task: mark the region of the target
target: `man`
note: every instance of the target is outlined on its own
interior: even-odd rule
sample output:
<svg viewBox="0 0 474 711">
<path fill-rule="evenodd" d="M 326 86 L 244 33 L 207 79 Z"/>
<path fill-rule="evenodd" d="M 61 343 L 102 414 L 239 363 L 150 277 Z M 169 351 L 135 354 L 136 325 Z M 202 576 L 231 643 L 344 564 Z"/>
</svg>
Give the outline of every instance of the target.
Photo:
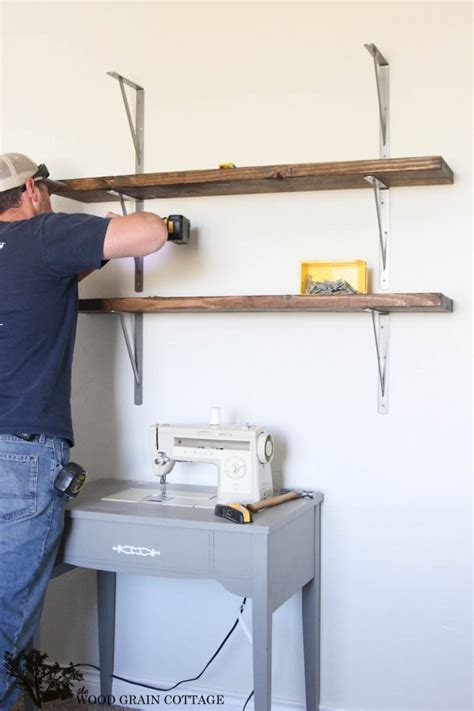
<svg viewBox="0 0 474 711">
<path fill-rule="evenodd" d="M 69 450 L 74 443 L 70 409 L 71 371 L 77 319 L 77 282 L 80 277 L 101 266 L 102 261 L 120 257 L 144 256 L 159 250 L 167 239 L 167 229 L 159 216 L 144 212 L 122 217 L 110 213 L 104 218 L 82 214 L 53 213 L 49 196 L 55 187 L 45 166 L 38 166 L 23 154 L 0 154 L 0 668 L 6 651 L 17 654 L 24 649 L 37 629 L 48 581 L 55 559 L 63 527 L 65 496 L 53 487 L 59 471 L 68 460 Z M 0 673 L 0 710 L 10 709 L 18 693 L 2 669 Z"/>
</svg>

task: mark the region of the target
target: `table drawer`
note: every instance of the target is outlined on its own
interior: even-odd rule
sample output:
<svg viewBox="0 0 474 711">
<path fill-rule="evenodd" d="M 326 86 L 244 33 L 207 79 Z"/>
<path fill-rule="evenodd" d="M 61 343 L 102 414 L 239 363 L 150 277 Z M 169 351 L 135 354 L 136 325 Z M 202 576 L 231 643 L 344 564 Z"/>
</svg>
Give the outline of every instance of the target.
<svg viewBox="0 0 474 711">
<path fill-rule="evenodd" d="M 122 572 L 150 573 L 154 571 L 205 574 L 210 570 L 210 544 L 208 531 L 169 526 L 128 524 L 120 522 L 74 518 L 67 518 L 60 557 L 64 562 L 85 567 L 100 569 L 112 569 Z"/>
</svg>

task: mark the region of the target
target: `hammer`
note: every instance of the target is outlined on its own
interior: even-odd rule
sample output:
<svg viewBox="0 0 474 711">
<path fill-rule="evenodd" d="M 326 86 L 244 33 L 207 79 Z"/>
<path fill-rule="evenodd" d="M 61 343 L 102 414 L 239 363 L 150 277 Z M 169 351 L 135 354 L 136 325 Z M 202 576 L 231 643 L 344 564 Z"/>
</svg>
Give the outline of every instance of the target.
<svg viewBox="0 0 474 711">
<path fill-rule="evenodd" d="M 241 504 L 216 504 L 214 511 L 215 515 L 225 518 L 235 523 L 253 523 L 253 518 L 252 514 L 268 507 L 275 506 L 290 500 L 298 498 L 304 495 L 302 492 L 295 491 L 291 491 L 286 493 L 261 500 L 255 503 L 250 503 L 245 505 Z"/>
<path fill-rule="evenodd" d="M 286 493 L 264 499 L 261 500 L 255 503 L 246 504 L 246 508 L 250 510 L 253 514 L 257 512 L 268 507 L 272 507 L 293 499 L 300 498 L 302 495 L 302 493 L 297 491 L 291 491 Z"/>
</svg>

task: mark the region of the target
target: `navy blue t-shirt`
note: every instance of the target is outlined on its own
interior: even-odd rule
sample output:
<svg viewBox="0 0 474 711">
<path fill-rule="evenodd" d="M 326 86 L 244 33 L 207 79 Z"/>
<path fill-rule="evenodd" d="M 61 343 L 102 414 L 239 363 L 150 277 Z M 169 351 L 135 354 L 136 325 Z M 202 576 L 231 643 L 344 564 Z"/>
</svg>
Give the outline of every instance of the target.
<svg viewBox="0 0 474 711">
<path fill-rule="evenodd" d="M 82 271 L 100 268 L 103 252 L 103 245 L 109 219 L 81 214 L 45 213 L 26 220 L 7 222 L 0 222 L 0 433 L 42 433 L 67 439 L 74 444 L 70 404 L 72 363 L 77 321 L 78 298 L 77 275 Z"/>
</svg>

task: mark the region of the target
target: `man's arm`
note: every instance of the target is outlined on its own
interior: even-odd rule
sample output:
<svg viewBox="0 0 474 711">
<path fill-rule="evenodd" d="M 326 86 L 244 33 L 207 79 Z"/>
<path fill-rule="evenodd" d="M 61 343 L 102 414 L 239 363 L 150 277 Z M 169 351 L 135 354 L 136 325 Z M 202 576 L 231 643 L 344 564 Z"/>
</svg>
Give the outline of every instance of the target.
<svg viewBox="0 0 474 711">
<path fill-rule="evenodd" d="M 139 257 L 151 254 L 159 250 L 166 242 L 168 238 L 168 230 L 163 220 L 156 214 L 145 212 L 141 212 L 125 216 L 118 216 L 113 213 L 108 213 L 107 217 L 111 217 L 105 236 L 103 252 L 103 259 L 107 260 L 122 257 Z"/>
<path fill-rule="evenodd" d="M 166 242 L 168 238 L 168 230 L 162 219 L 153 213 L 143 212 L 122 216 L 109 212 L 106 216 L 111 219 L 106 232 L 103 249 L 103 259 L 108 260 L 123 257 L 139 257 L 151 254 L 159 250 Z M 77 281 L 79 282 L 95 270 L 90 270 L 79 273 Z"/>
</svg>

